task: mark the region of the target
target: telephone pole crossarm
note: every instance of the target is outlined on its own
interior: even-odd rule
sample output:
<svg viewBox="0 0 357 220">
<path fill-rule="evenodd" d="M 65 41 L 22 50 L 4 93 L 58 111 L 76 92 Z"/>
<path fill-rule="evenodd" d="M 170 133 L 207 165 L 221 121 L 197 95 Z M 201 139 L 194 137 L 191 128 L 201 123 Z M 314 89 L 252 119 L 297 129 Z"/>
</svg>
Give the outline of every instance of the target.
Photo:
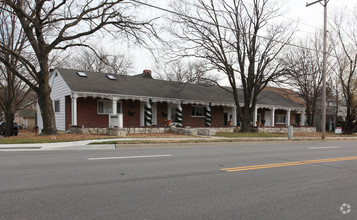
<svg viewBox="0 0 357 220">
<path fill-rule="evenodd" d="M 306 3 L 306 7 L 308 7 L 315 4 L 320 2 L 324 0 L 318 0 L 310 3 Z"/>
</svg>

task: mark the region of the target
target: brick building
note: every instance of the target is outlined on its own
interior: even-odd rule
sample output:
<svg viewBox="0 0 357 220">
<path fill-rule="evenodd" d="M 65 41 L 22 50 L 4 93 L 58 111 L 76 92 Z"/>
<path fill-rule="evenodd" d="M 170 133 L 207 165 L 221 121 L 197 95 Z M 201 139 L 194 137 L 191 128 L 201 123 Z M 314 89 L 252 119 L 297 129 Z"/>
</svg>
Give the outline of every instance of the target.
<svg viewBox="0 0 357 220">
<path fill-rule="evenodd" d="M 108 127 L 110 122 L 109 115 L 121 115 L 119 126 L 126 128 L 147 126 L 145 119 L 146 112 L 145 108 L 150 102 L 151 110 L 151 122 L 149 126 L 166 127 L 169 119 L 173 125 L 177 125 L 177 110 L 182 108 L 182 126 L 187 127 L 204 127 L 207 116 L 206 112 L 211 110 L 211 127 L 238 126 L 239 122 L 232 94 L 220 87 L 189 84 L 153 79 L 149 70 L 145 70 L 142 74 L 131 76 L 126 76 L 58 68 L 51 72 L 50 81 L 52 89 L 51 95 L 54 105 L 57 129 L 63 131 L 67 130 L 72 126 L 97 127 Z M 272 91 L 262 91 L 258 98 L 254 115 L 252 119 L 252 125 L 262 124 L 269 127 L 284 127 L 291 124 L 303 126 L 305 108 L 298 104 Z M 38 125 L 42 130 L 42 118 L 38 110 Z M 239 98 L 243 101 L 243 92 L 240 90 Z M 298 121 L 295 115 L 299 116 Z"/>
</svg>

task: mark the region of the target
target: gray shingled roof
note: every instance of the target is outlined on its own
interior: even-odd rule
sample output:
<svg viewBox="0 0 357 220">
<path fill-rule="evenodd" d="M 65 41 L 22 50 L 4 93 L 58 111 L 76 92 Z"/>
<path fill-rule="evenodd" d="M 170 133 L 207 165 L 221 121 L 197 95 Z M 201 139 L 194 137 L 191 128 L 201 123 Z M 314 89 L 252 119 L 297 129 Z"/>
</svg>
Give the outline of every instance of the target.
<svg viewBox="0 0 357 220">
<path fill-rule="evenodd" d="M 115 75 L 118 80 L 112 80 L 108 79 L 107 74 L 88 71 L 81 71 L 86 73 L 88 77 L 81 77 L 76 73 L 80 70 L 57 68 L 57 70 L 61 75 L 72 91 L 78 92 L 99 93 L 115 94 L 140 96 L 160 98 L 168 98 L 184 100 L 196 100 L 208 102 L 227 102 L 234 103 L 232 94 L 217 86 L 208 86 L 193 84 L 186 84 L 155 79 L 149 77 L 145 77 L 144 74 L 133 76 L 129 76 Z M 299 108 L 304 107 L 276 93 L 263 91 L 258 97 L 257 104 L 266 105 L 273 105 Z M 242 103 L 243 100 L 243 94 L 241 89 L 238 94 Z"/>
</svg>

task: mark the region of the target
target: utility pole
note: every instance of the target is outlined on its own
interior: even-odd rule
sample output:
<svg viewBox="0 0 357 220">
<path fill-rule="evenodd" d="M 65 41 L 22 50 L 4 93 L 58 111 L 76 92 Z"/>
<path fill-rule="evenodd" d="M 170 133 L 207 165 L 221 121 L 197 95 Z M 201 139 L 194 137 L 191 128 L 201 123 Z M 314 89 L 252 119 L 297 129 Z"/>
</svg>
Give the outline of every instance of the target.
<svg viewBox="0 0 357 220">
<path fill-rule="evenodd" d="M 323 79 L 322 98 L 322 122 L 321 124 L 322 128 L 322 132 L 321 139 L 325 140 L 326 130 L 326 73 L 327 59 L 326 48 L 327 42 L 326 44 L 327 36 L 327 6 L 328 0 L 318 0 L 311 3 L 307 3 L 305 7 L 308 7 L 317 3 L 321 3 L 323 1 L 322 7 L 323 5 L 324 9 L 324 13 L 323 32 L 323 71 L 322 75 Z"/>
</svg>

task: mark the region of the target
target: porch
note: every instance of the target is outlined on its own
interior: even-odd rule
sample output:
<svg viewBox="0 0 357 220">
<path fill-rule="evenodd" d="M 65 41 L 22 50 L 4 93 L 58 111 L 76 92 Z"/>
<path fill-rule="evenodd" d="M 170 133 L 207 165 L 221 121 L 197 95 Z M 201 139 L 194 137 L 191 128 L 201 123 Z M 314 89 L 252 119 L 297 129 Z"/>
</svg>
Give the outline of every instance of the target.
<svg viewBox="0 0 357 220">
<path fill-rule="evenodd" d="M 193 128 L 214 127 L 218 128 L 231 127 L 236 127 L 241 125 L 237 115 L 236 106 L 232 103 L 189 100 L 182 100 L 166 98 L 112 95 L 108 94 L 86 93 L 73 93 L 65 98 L 65 129 L 68 130 L 72 127 L 102 128 L 115 127 L 128 129 L 128 132 L 148 128 L 163 128 L 178 127 Z M 305 116 L 305 108 L 292 108 L 281 106 L 257 105 L 254 112 L 251 125 L 259 127 L 286 127 L 290 125 L 299 126 L 304 126 Z M 110 123 L 109 115 L 120 115 L 118 124 L 114 126 Z"/>
</svg>

